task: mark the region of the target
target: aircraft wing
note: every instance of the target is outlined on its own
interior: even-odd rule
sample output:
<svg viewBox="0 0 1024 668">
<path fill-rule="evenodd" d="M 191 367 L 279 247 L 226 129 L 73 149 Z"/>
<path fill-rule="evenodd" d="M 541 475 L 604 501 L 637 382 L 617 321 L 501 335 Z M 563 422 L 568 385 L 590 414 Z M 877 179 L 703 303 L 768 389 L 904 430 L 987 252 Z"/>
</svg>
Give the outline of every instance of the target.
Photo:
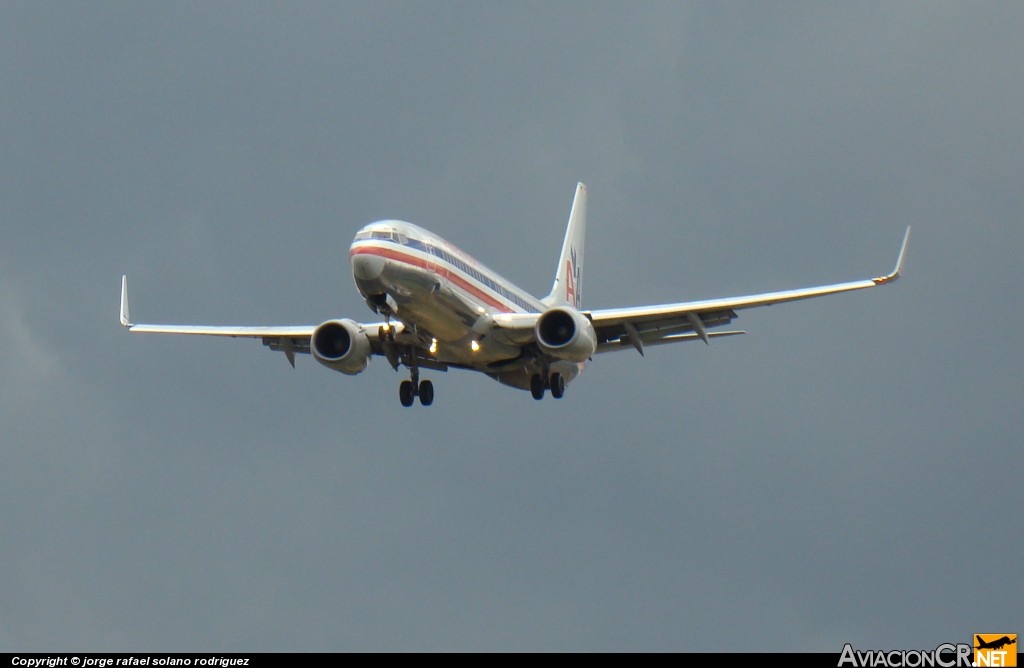
<svg viewBox="0 0 1024 668">
<path fill-rule="evenodd" d="M 195 335 L 261 339 L 263 344 L 272 350 L 284 352 L 294 368 L 294 353 L 310 354 L 310 340 L 317 325 L 236 326 L 206 325 L 138 324 L 131 322 L 128 302 L 127 285 L 127 276 L 122 276 L 120 307 L 120 323 L 131 332 Z M 381 323 L 360 325 L 364 330 L 375 332 Z M 374 354 L 383 354 L 375 337 L 371 337 Z"/>
<path fill-rule="evenodd" d="M 642 354 L 645 346 L 691 340 L 702 340 L 707 344 L 710 338 L 743 334 L 743 331 L 729 331 L 707 332 L 709 328 L 727 325 L 737 316 L 736 310 L 765 306 L 858 290 L 887 284 L 899 279 L 911 230 L 907 227 L 895 267 L 889 274 L 877 278 L 806 288 L 734 297 L 659 305 L 597 310 L 586 312 L 598 335 L 598 353 L 632 347 Z"/>
</svg>

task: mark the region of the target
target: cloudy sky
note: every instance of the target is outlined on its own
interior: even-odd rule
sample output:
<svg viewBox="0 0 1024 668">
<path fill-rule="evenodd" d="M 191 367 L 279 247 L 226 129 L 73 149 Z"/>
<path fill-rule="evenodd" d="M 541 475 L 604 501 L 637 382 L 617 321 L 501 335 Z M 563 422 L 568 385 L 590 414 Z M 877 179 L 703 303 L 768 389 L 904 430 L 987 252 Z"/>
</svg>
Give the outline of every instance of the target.
<svg viewBox="0 0 1024 668">
<path fill-rule="evenodd" d="M 565 650 L 810 650 L 930 648 L 981 632 L 1024 632 L 1020 592 L 1024 294 L 1024 5 L 1017 3 L 161 3 L 12 2 L 0 3 L 0 644 L 6 651 Z M 748 336 L 601 356 L 559 401 L 540 401 L 469 372 L 432 373 L 438 397 L 432 409 L 399 407 L 399 375 L 378 360 L 357 379 L 335 373 L 302 356 L 296 370 L 257 342 L 127 334 L 116 321 L 120 275 L 131 276 L 133 317 L 140 321 L 230 324 L 316 323 L 335 316 L 373 319 L 352 285 L 346 249 L 358 227 L 377 218 L 403 217 L 440 233 L 532 292 L 548 291 L 576 181 L 590 186 L 585 306 L 599 308 L 735 295 L 876 276 L 891 269 L 905 225 L 914 225 L 904 280 L 889 288 L 741 313 Z"/>
</svg>

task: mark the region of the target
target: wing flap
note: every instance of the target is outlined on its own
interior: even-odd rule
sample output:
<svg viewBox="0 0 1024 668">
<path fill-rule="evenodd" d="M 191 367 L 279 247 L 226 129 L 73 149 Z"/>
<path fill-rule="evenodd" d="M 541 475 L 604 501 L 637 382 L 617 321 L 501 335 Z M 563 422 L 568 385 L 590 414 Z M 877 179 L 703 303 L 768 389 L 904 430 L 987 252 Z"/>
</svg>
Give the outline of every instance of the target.
<svg viewBox="0 0 1024 668">
<path fill-rule="evenodd" d="M 653 336 L 641 337 L 642 348 L 671 343 L 690 341 L 701 341 L 702 337 L 697 333 L 692 332 L 688 333 L 674 334 L 662 336 Z M 598 354 L 636 347 L 629 337 L 624 337 L 617 340 L 599 343 L 597 349 Z M 708 338 L 717 338 L 747 334 L 741 330 L 713 332 L 707 333 Z"/>
<path fill-rule="evenodd" d="M 596 317 L 599 312 L 589 314 L 598 333 L 599 342 L 614 341 L 630 334 L 629 330 L 631 326 L 645 343 L 647 338 L 661 338 L 674 334 L 694 331 L 695 327 L 689 316 L 694 312 L 681 312 L 668 315 L 658 314 L 648 315 L 642 314 L 635 317 L 615 318 Z M 700 313 L 700 320 L 704 327 L 715 327 L 729 324 L 738 315 L 730 309 L 721 311 L 711 311 Z"/>
</svg>

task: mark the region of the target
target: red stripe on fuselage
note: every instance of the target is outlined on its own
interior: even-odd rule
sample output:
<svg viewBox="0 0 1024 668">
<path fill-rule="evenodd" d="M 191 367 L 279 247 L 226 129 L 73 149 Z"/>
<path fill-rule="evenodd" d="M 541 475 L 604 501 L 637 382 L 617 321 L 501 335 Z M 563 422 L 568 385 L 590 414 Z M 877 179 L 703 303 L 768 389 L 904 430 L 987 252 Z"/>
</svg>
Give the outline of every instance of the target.
<svg viewBox="0 0 1024 668">
<path fill-rule="evenodd" d="M 502 312 L 509 313 L 516 312 L 516 307 L 511 307 L 499 301 L 493 296 L 485 292 L 445 266 L 399 250 L 374 246 L 363 246 L 350 249 L 350 257 L 361 254 L 367 254 L 374 255 L 424 269 L 450 281 L 458 286 L 466 292 Z"/>
</svg>

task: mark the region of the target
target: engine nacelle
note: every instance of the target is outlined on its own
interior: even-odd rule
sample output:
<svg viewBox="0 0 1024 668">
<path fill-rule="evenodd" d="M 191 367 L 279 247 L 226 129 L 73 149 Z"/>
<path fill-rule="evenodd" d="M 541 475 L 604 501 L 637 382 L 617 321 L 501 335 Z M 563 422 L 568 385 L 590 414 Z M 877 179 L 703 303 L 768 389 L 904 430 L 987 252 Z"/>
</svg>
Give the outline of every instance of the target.
<svg viewBox="0 0 1024 668">
<path fill-rule="evenodd" d="M 349 375 L 355 375 L 361 372 L 367 367 L 372 351 L 370 340 L 354 321 L 347 319 L 326 321 L 317 327 L 312 334 L 310 346 L 313 357 L 322 365 Z"/>
<path fill-rule="evenodd" d="M 536 339 L 542 351 L 556 358 L 572 362 L 583 362 L 594 355 L 597 345 L 597 336 L 592 324 L 583 314 L 569 306 L 561 306 L 546 311 L 538 320 L 535 326 Z"/>
</svg>

